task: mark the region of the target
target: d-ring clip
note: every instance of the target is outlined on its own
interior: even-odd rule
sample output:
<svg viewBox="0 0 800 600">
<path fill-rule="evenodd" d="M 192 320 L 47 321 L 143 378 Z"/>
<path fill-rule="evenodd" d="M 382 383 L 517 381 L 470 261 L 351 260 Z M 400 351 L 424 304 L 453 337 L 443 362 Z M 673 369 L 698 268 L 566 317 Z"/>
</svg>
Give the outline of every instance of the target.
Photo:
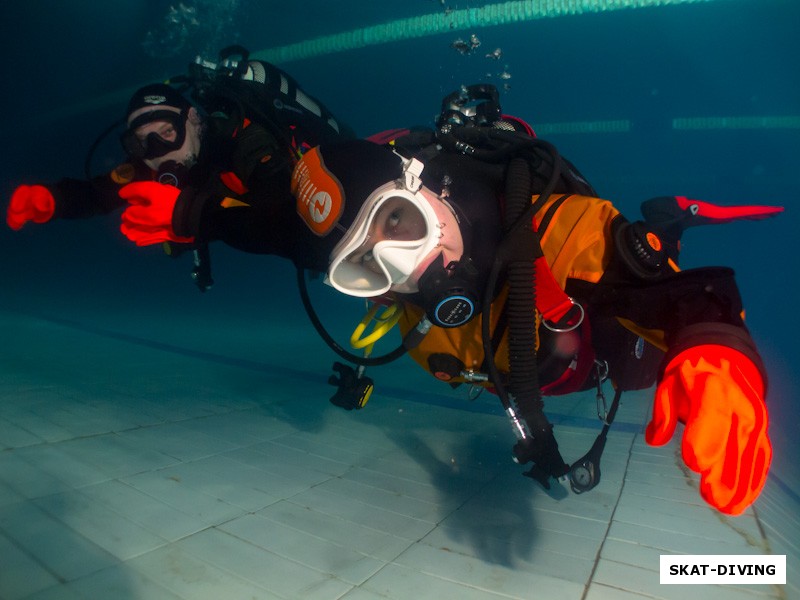
<svg viewBox="0 0 800 600">
<path fill-rule="evenodd" d="M 582 305 L 574 300 L 572 297 L 569 297 L 572 306 L 563 317 L 556 322 L 552 322 L 546 319 L 542 320 L 543 325 L 549 330 L 556 333 L 563 333 L 572 331 L 576 329 L 583 323 L 585 316 L 585 311 Z"/>
</svg>

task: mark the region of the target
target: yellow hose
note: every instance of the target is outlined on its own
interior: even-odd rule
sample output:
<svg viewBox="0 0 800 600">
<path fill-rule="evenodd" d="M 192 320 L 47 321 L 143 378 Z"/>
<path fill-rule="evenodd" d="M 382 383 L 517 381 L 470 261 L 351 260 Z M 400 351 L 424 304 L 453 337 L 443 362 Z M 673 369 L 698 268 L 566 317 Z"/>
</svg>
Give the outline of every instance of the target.
<svg viewBox="0 0 800 600">
<path fill-rule="evenodd" d="M 370 308 L 364 317 L 355 329 L 350 339 L 351 346 L 356 349 L 366 348 L 365 352 L 369 354 L 377 341 L 383 337 L 396 325 L 400 318 L 402 313 L 402 307 L 398 302 L 385 308 L 383 305 L 375 304 Z M 372 332 L 362 337 L 369 324 L 373 324 Z M 380 315 L 376 316 L 379 309 L 384 309 Z"/>
</svg>

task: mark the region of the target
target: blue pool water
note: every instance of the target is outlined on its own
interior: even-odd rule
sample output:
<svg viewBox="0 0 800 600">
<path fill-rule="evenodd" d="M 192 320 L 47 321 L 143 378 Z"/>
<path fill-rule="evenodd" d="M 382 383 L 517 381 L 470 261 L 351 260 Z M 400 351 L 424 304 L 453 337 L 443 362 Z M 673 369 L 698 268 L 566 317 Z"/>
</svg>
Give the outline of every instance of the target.
<svg viewBox="0 0 800 600">
<path fill-rule="evenodd" d="M 197 54 L 212 59 L 221 47 L 235 43 L 275 61 L 362 137 L 388 128 L 432 124 L 443 96 L 465 84 L 488 82 L 499 86 L 504 112 L 523 118 L 581 169 L 597 190 L 635 221 L 641 201 L 658 195 L 683 195 L 722 204 L 778 204 L 787 209 L 775 219 L 688 230 L 683 240 L 682 266 L 727 265 L 735 269 L 747 312 L 747 323 L 768 367 L 774 482 L 796 500 L 800 490 L 798 423 L 800 419 L 800 316 L 800 254 L 797 247 L 800 152 L 799 4 L 792 0 L 714 0 L 695 2 L 571 2 L 575 13 L 511 21 L 503 14 L 512 5 L 563 6 L 562 2 L 496 3 L 462 0 L 313 0 L 283 3 L 236 0 L 133 1 L 68 3 L 44 0 L 3 8 L 1 45 L 3 93 L 0 97 L 0 196 L 4 205 L 16 185 L 83 176 L 86 153 L 96 136 L 121 116 L 128 93 L 140 85 L 182 73 Z M 315 386 L 324 382 L 332 357 L 307 322 L 296 291 L 292 267 L 275 258 L 247 255 L 225 248 L 214 249 L 215 288 L 202 296 L 190 282 L 188 257 L 171 261 L 157 248 L 136 248 L 121 237 L 116 216 L 27 227 L 18 233 L 0 228 L 0 308 L 15 314 L 35 315 L 41 322 L 135 343 L 155 352 L 175 350 L 190 357 L 242 366 L 268 364 L 271 378 L 283 370 L 301 398 L 303 377 Z M 335 330 L 341 336 L 360 319 L 361 305 L 315 287 L 324 316 L 348 315 Z M 122 157 L 113 136 L 99 147 L 89 166 L 95 173 L 113 167 Z M 407 399 L 449 406 L 440 384 L 420 378 L 419 395 Z M 250 334 L 216 347 L 213 332 L 226 320 Z M 386 366 L 372 373 L 396 397 L 405 375 Z M 283 347 L 311 349 L 292 365 L 281 363 Z M 459 53 L 453 45 L 475 34 L 481 43 L 470 53 Z M 474 20 L 467 25 L 447 19 L 473 11 Z M 54 356 L 72 354 L 66 344 L 52 348 Z M 42 363 L 43 372 L 58 370 L 57 359 Z M 555 413 L 562 412 L 555 398 L 546 405 Z M 194 324 L 192 331 L 180 331 L 176 322 Z M 4 338 L 5 347 L 26 341 Z M 487 56 L 500 48 L 500 59 Z M 341 46 L 343 39 L 362 41 Z"/>
<path fill-rule="evenodd" d="M 236 43 L 285 69 L 362 137 L 389 128 L 432 124 L 443 96 L 465 84 L 488 82 L 499 86 L 504 112 L 523 118 L 581 169 L 597 190 L 635 221 L 641 201 L 658 195 L 683 195 L 722 204 L 778 204 L 787 209 L 775 219 L 688 230 L 683 240 L 682 266 L 729 265 L 737 274 L 751 331 L 767 364 L 774 461 L 758 523 L 751 516 L 730 522 L 707 512 L 674 463 L 678 445 L 651 453 L 640 437 L 649 391 L 632 397 L 610 439 L 606 486 L 595 495 L 559 501 L 534 491 L 507 461 L 507 428 L 488 393 L 471 404 L 403 359 L 399 365 L 372 369 L 377 397 L 365 412 L 342 414 L 321 401 L 333 354 L 318 340 L 302 309 L 291 266 L 278 259 L 213 248 L 215 288 L 201 295 L 191 283 L 188 255 L 171 261 L 157 247 L 136 248 L 121 236 L 117 216 L 0 230 L 0 316 L 3 322 L 3 392 L 0 401 L 0 598 L 213 598 L 215 577 L 228 578 L 218 597 L 231 597 L 243 580 L 283 597 L 307 597 L 302 578 L 320 586 L 316 598 L 420 598 L 426 581 L 447 582 L 455 571 L 474 598 L 527 597 L 528 586 L 556 583 L 566 598 L 657 597 L 657 550 L 785 552 L 795 567 L 800 444 L 799 254 L 797 246 L 800 152 L 800 4 L 793 0 L 588 0 L 496 3 L 473 0 L 312 0 L 282 3 L 247 0 L 135 0 L 70 2 L 40 1 L 4 5 L 0 21 L 0 145 L 0 198 L 4 206 L 16 185 L 83 176 L 87 150 L 100 133 L 120 117 L 132 89 L 182 73 L 197 54 L 213 60 L 219 48 Z M 563 447 L 578 457 L 597 429 L 591 393 L 583 399 L 547 399 L 547 410 L 567 437 Z M 342 340 L 361 317 L 362 306 L 317 284 L 311 289 L 325 321 Z M 431 516 L 420 517 L 432 533 L 423 541 L 389 518 L 416 507 L 419 482 L 439 493 Z M 410 549 L 400 557 L 364 549 L 389 520 L 387 539 L 403 539 Z M 97 174 L 123 158 L 113 135 L 99 146 L 88 167 Z M 382 491 L 367 499 L 356 537 L 348 515 L 353 492 Z M 334 564 L 343 545 L 353 545 L 340 568 L 317 564 L 315 553 L 328 535 Z M 363 552 L 379 558 L 381 573 L 354 580 L 351 564 L 362 564 Z M 272 474 L 270 490 L 250 490 L 251 465 Z M 316 527 L 312 514 L 349 525 L 342 532 L 293 530 Z M 262 575 L 265 563 L 272 573 L 302 563 L 305 575 L 296 579 Z M 434 456 L 445 446 L 470 457 L 461 467 Z M 319 480 L 288 478 L 284 456 L 305 466 L 297 476 L 315 473 Z M 768 588 L 764 597 L 789 597 L 798 590 L 795 574 L 789 588 Z M 185 482 L 176 505 L 163 477 Z M 199 497 L 208 501 L 212 516 L 188 514 Z M 474 34 L 481 43 L 467 54 L 453 47 Z M 233 536 L 246 540 L 229 556 L 218 549 Z M 390 482 L 361 481 L 387 465 L 401 472 L 380 473 Z M 150 510 L 176 515 L 166 532 Z M 200 555 L 207 571 L 194 582 L 190 576 Z M 698 597 L 728 597 L 726 590 L 705 588 Z M 394 505 L 394 475 L 405 484 Z M 293 552 L 307 542 L 314 552 Z"/>
<path fill-rule="evenodd" d="M 798 405 L 796 279 L 800 270 L 795 241 L 796 204 L 800 187 L 796 174 L 800 153 L 800 76 L 792 64 L 800 46 L 795 31 L 800 9 L 790 1 L 714 1 L 595 12 L 604 2 L 576 2 L 586 14 L 550 17 L 484 27 L 489 14 L 464 29 L 414 30 L 395 42 L 389 25 L 363 47 L 340 51 L 324 45 L 304 58 L 279 63 L 362 136 L 392 127 L 432 123 L 442 96 L 464 84 L 488 81 L 501 87 L 503 109 L 532 123 L 586 174 L 599 192 L 635 220 L 642 199 L 671 193 L 728 204 L 773 203 L 786 206 L 786 213 L 770 221 L 688 231 L 684 239 L 683 265 L 726 264 L 736 269 L 748 312 L 748 323 L 764 354 L 770 373 L 771 408 L 778 424 L 796 422 Z M 335 3 L 316 1 L 274 7 L 270 2 L 197 0 L 183 3 L 156 2 L 82 3 L 74 8 L 52 1 L 16 7 L 15 17 L 3 20 L 4 76 L 0 135 L 5 151 L 0 185 L 6 198 L 16 184 L 82 175 L 85 152 L 97 134 L 119 116 L 126 92 L 140 84 L 178 74 L 198 53 L 212 59 L 219 47 L 237 42 L 259 55 L 271 57 L 292 44 L 310 48 L 311 40 L 386 24 L 408 22 L 412 17 L 482 10 L 489 2 L 442 3 L 432 0 Z M 88 265 L 107 265 L 109 276 L 134 269 L 137 297 L 170 293 L 191 296 L 193 287 L 182 280 L 183 269 L 146 251 L 136 252 L 122 241 L 111 218 L 103 222 L 53 225 L 17 233 L 0 231 L 5 290 L 58 289 L 60 294 L 97 297 L 119 290 L 105 278 L 78 277 Z M 247 285 L 247 300 L 277 313 L 295 309 L 273 291 L 255 298 L 253 283 L 279 278 L 263 266 L 244 271 L 253 259 L 221 253 L 216 270 L 222 291 Z M 120 158 L 112 142 L 95 155 L 92 169 L 101 170 Z M 467 55 L 452 49 L 453 41 L 476 34 L 482 45 Z M 199 306 L 219 299 L 194 297 L 181 302 Z M 622 131 L 602 132 L 608 123 L 624 123 Z M 503 51 L 499 61 L 485 56 L 497 48 Z M 585 132 L 586 124 L 600 124 L 601 132 Z M 566 134 L 564 124 L 578 124 L 578 131 Z M 776 441 L 784 437 L 777 425 Z"/>
</svg>

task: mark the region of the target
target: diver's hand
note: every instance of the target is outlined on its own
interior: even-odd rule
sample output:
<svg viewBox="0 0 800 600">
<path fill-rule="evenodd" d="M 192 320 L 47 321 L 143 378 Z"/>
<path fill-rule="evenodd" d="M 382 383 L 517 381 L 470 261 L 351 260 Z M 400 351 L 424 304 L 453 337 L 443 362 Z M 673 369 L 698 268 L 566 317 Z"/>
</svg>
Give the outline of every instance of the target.
<svg viewBox="0 0 800 600">
<path fill-rule="evenodd" d="M 141 246 L 151 245 L 168 241 L 180 243 L 190 243 L 194 241 L 194 237 L 182 237 L 175 234 L 172 225 L 172 216 L 180 191 L 177 187 L 150 181 L 130 183 L 119 190 L 119 195 L 130 204 L 122 213 L 122 223 L 120 227 L 121 232 L 130 240 Z"/>
<path fill-rule="evenodd" d="M 52 193 L 43 185 L 20 185 L 13 193 L 7 210 L 6 221 L 9 227 L 14 230 L 20 230 L 24 224 L 30 221 L 41 224 L 50 220 L 55 212 L 55 200 Z"/>
<path fill-rule="evenodd" d="M 694 346 L 683 351 L 670 361 L 657 388 L 653 417 L 646 430 L 646 441 L 652 445 L 663 445 L 671 439 L 678 420 L 686 424 L 682 442 L 682 457 L 689 468 L 701 474 L 700 493 L 707 502 L 722 512 L 734 515 L 741 514 L 759 495 L 764 485 L 771 460 L 772 450 L 767 431 L 768 417 L 764 399 L 764 386 L 761 374 L 753 362 L 738 350 L 715 344 Z"/>
</svg>

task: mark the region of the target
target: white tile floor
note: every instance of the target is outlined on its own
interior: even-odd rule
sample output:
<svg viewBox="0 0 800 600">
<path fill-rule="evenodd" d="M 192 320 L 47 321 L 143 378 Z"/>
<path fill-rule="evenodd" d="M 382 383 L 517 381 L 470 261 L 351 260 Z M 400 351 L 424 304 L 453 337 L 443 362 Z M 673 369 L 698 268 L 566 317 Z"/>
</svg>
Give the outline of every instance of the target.
<svg viewBox="0 0 800 600">
<path fill-rule="evenodd" d="M 626 394 L 604 456 L 602 484 L 588 495 L 546 493 L 509 460 L 512 433 L 487 394 L 471 403 L 445 388 L 425 387 L 414 374 L 390 372 L 364 411 L 347 413 L 329 405 L 325 375 L 286 354 L 258 364 L 224 354 L 243 332 L 232 325 L 218 328 L 208 347 L 150 338 L 143 332 L 107 329 L 88 318 L 68 323 L 2 310 L 0 320 L 4 338 L 0 358 L 0 600 L 103 599 L 127 600 L 282 599 L 334 600 L 517 599 L 545 598 L 578 600 L 800 598 L 800 530 L 797 498 L 774 477 L 753 511 L 733 520 L 709 510 L 698 497 L 695 478 L 680 468 L 675 445 L 657 449 L 645 446 L 640 432 L 649 406 L 647 394 Z M 788 554 L 789 583 L 785 586 L 661 586 L 657 577 L 660 553 Z M 549 403 L 565 458 L 575 460 L 590 446 L 596 432 L 593 394 Z"/>
</svg>

